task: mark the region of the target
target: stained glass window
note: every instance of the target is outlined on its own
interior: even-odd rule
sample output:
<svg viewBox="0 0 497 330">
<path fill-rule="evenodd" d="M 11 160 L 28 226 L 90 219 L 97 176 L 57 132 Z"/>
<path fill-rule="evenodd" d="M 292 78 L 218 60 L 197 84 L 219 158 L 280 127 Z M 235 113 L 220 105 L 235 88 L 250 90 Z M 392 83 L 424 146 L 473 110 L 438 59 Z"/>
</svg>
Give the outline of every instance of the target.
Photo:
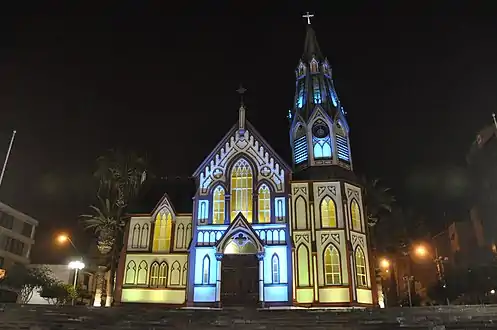
<svg viewBox="0 0 497 330">
<path fill-rule="evenodd" d="M 334 200 L 327 196 L 322 200 L 321 205 L 321 223 L 323 228 L 333 228 L 337 226 L 336 211 Z"/>
<path fill-rule="evenodd" d="M 231 175 L 231 221 L 233 221 L 237 214 L 241 212 L 250 224 L 252 221 L 252 212 L 253 204 L 252 206 L 253 192 L 253 179 L 252 170 L 248 162 L 241 158 L 233 167 Z"/>
<path fill-rule="evenodd" d="M 167 286 L 167 279 L 168 271 L 168 267 L 166 262 L 162 262 L 159 267 L 158 278 L 158 286 L 162 286 L 163 287 Z"/>
<path fill-rule="evenodd" d="M 259 214 L 258 219 L 259 223 L 269 223 L 270 221 L 270 213 L 271 208 L 270 203 L 271 205 L 270 192 L 269 187 L 264 184 L 260 186 L 258 193 L 258 212 Z"/>
<path fill-rule="evenodd" d="M 150 268 L 150 277 L 149 286 L 152 287 L 158 287 L 159 285 L 159 266 L 158 262 L 153 262 Z"/>
<path fill-rule="evenodd" d="M 362 287 L 367 286 L 367 279 L 366 262 L 364 253 L 361 247 L 357 247 L 355 254 L 355 261 L 357 281 L 357 285 Z"/>
<path fill-rule="evenodd" d="M 225 216 L 225 192 L 223 187 L 222 186 L 218 186 L 214 191 L 213 196 L 213 224 L 224 224 Z"/>
<path fill-rule="evenodd" d="M 296 106 L 299 108 L 302 108 L 304 104 L 305 100 L 305 82 L 303 79 L 298 82 L 298 93 L 296 102 Z"/>
<path fill-rule="evenodd" d="M 351 203 L 351 210 L 352 226 L 353 230 L 358 231 L 360 232 L 362 227 L 361 224 L 361 216 L 359 206 L 356 200 L 353 200 Z"/>
<path fill-rule="evenodd" d="M 341 284 L 341 277 L 340 256 L 338 250 L 335 246 L 329 245 L 325 251 L 324 258 L 325 280 L 325 285 L 337 285 Z"/>
<path fill-rule="evenodd" d="M 172 215 L 168 210 L 163 210 L 157 214 L 154 229 L 153 252 L 169 252 L 171 245 L 172 220 Z"/>
<path fill-rule="evenodd" d="M 209 284 L 210 268 L 210 260 L 209 256 L 206 255 L 203 259 L 202 270 L 202 284 Z"/>
</svg>

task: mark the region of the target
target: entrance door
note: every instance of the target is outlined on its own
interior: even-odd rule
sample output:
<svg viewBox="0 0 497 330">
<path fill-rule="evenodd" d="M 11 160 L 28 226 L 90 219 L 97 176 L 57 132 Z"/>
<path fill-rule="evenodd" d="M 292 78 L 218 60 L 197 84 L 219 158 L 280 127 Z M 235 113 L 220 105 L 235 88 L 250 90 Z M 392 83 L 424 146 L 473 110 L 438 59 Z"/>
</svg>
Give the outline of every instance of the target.
<svg viewBox="0 0 497 330">
<path fill-rule="evenodd" d="M 221 275 L 221 302 L 223 306 L 257 306 L 259 295 L 259 276 L 258 261 L 256 255 L 242 255 L 238 254 L 228 255 L 223 256 L 221 263 L 222 270 Z"/>
</svg>

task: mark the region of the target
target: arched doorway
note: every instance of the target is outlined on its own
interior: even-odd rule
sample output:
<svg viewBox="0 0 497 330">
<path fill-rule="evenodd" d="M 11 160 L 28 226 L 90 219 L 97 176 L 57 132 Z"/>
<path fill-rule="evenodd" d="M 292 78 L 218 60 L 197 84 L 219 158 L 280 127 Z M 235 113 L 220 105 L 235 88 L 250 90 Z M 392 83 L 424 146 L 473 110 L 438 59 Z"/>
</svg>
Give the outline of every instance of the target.
<svg viewBox="0 0 497 330">
<path fill-rule="evenodd" d="M 221 302 L 222 306 L 257 306 L 259 299 L 259 283 L 260 279 L 259 272 L 258 248 L 256 242 L 253 242 L 249 235 L 243 232 L 239 232 L 231 237 L 224 246 L 221 264 Z"/>
</svg>

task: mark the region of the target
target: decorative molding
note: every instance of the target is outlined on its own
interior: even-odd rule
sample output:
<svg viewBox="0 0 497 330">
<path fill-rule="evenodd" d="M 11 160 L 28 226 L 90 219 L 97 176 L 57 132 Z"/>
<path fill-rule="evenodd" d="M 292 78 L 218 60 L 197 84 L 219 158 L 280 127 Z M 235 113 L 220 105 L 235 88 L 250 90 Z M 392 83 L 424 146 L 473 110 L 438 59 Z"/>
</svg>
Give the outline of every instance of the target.
<svg viewBox="0 0 497 330">
<path fill-rule="evenodd" d="M 336 186 L 332 185 L 334 186 L 329 186 L 327 187 L 328 191 L 330 191 L 335 197 L 336 195 Z"/>
<path fill-rule="evenodd" d="M 318 197 L 319 197 L 325 192 L 326 188 L 325 186 L 319 186 L 318 189 Z"/>
<path fill-rule="evenodd" d="M 331 236 L 332 240 L 336 242 L 339 246 L 340 244 L 340 235 L 338 234 L 331 234 Z"/>
<path fill-rule="evenodd" d="M 229 175 L 227 167 L 231 159 L 242 153 L 252 160 L 258 167 L 254 169 L 254 178 L 258 181 L 263 178 L 269 180 L 273 185 L 276 192 L 284 192 L 285 186 L 285 178 L 284 165 L 278 163 L 274 155 L 270 155 L 268 147 L 247 129 L 242 135 L 236 130 L 232 132 L 229 139 L 224 146 L 217 147 L 217 151 L 200 173 L 200 178 L 199 191 L 201 195 L 206 195 L 213 184 L 217 181 L 221 181 L 226 182 L 229 178 L 226 177 Z"/>
<path fill-rule="evenodd" d="M 293 190 L 293 194 L 296 195 L 300 192 L 299 191 L 306 195 L 307 195 L 307 191 L 306 187 L 297 187 L 299 186 L 295 187 L 294 185 Z"/>
<path fill-rule="evenodd" d="M 330 235 L 331 234 L 321 234 L 321 244 L 323 244 L 329 239 Z"/>
</svg>

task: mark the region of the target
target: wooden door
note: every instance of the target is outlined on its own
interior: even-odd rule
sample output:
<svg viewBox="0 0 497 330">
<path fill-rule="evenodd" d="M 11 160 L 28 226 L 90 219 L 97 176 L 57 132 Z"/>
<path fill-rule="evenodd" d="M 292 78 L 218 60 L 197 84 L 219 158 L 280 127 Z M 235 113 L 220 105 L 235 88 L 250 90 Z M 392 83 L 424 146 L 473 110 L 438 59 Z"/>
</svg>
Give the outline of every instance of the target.
<svg viewBox="0 0 497 330">
<path fill-rule="evenodd" d="M 221 304 L 224 306 L 257 306 L 259 297 L 259 270 L 257 257 L 254 255 L 234 255 L 224 255 L 221 264 Z"/>
</svg>

